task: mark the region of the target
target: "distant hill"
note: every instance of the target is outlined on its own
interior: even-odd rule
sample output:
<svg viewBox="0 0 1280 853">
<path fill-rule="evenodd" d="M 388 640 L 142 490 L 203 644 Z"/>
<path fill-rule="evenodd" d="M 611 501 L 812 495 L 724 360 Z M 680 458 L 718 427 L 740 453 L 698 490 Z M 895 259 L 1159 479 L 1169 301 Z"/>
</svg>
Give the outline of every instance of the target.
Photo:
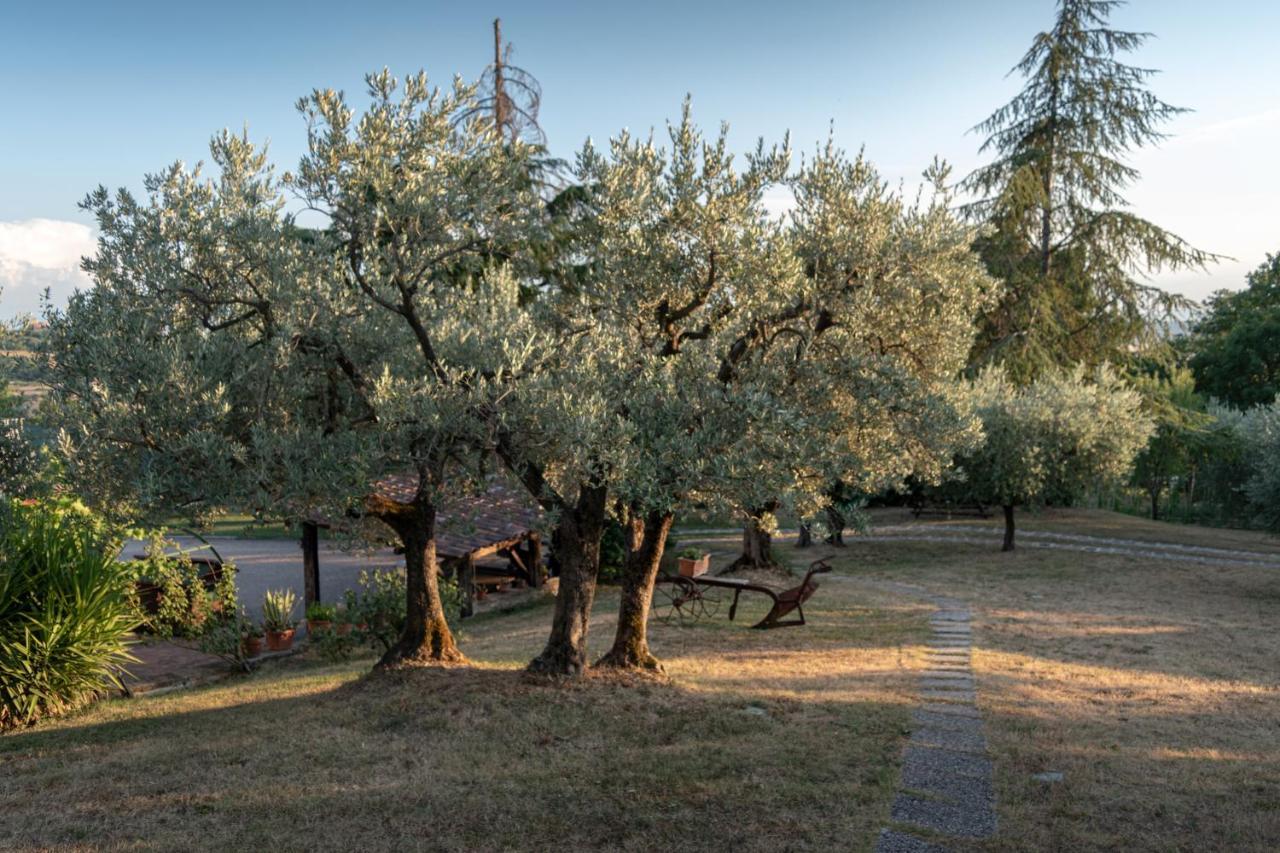
<svg viewBox="0 0 1280 853">
<path fill-rule="evenodd" d="M 46 376 L 48 368 L 35 356 L 46 332 L 43 326 L 27 324 L 16 328 L 0 328 L 0 382 L 7 382 L 9 392 L 22 398 L 29 412 L 47 392 Z"/>
</svg>

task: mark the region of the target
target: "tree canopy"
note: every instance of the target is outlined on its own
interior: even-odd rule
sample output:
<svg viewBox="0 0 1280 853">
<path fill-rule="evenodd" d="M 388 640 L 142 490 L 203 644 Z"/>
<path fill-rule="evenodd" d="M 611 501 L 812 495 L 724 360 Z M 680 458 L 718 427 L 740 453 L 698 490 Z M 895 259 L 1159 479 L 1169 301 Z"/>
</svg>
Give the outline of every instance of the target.
<svg viewBox="0 0 1280 853">
<path fill-rule="evenodd" d="M 1194 326 L 1187 342 L 1191 355 L 1190 364 L 1195 372 L 1197 390 L 1238 408 L 1271 403 L 1280 392 L 1280 254 L 1274 254 L 1248 275 L 1246 289 L 1239 291 L 1220 291 L 1209 300 L 1206 313 Z"/>
<path fill-rule="evenodd" d="M 1143 280 L 1144 275 L 1164 269 L 1199 268 L 1216 258 L 1126 209 L 1125 189 L 1140 177 L 1124 155 L 1164 137 L 1161 126 L 1184 110 L 1160 100 L 1147 87 L 1154 70 L 1124 63 L 1119 57 L 1140 48 L 1151 34 L 1112 29 L 1107 22 L 1120 0 L 1060 0 L 1054 26 L 1038 34 L 1014 70 L 1026 80 L 1023 90 L 974 129 L 987 136 L 981 150 L 995 157 L 966 178 L 962 186 L 975 197 L 966 210 L 990 228 L 977 244 L 990 272 L 1008 285 L 1004 299 L 985 315 L 973 357 L 976 364 L 1003 364 L 1014 381 L 1026 381 L 1048 366 L 1123 361 L 1134 344 L 1150 344 L 1160 338 L 1161 320 L 1186 311 L 1190 303 Z"/>
<path fill-rule="evenodd" d="M 1021 505 L 1069 504 L 1093 488 L 1128 476 L 1136 454 L 1144 447 L 1153 429 L 1139 393 L 1129 388 L 1115 372 L 1104 365 L 1089 373 L 1082 367 L 1047 372 L 1025 387 L 1015 386 L 1000 368 L 986 369 L 972 384 L 974 404 L 982 422 L 985 439 L 979 449 L 956 460 L 963 481 L 950 487 L 1004 508 L 1006 525 L 1004 551 L 1014 548 L 1014 508 Z"/>
</svg>

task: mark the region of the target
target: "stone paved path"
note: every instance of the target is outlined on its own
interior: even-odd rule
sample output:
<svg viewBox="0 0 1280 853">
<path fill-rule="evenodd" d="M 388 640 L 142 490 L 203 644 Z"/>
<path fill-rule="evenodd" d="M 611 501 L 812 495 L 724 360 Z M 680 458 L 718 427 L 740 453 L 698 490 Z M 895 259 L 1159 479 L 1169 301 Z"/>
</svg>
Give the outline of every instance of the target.
<svg viewBox="0 0 1280 853">
<path fill-rule="evenodd" d="M 997 828 L 992 772 L 981 716 L 975 704 L 976 685 L 970 663 L 972 634 L 970 610 L 961 602 L 947 597 L 931 595 L 907 584 L 887 583 L 883 585 L 901 593 L 926 598 L 938 608 L 930 617 L 932 635 L 928 645 L 927 667 L 920 680 L 922 703 L 913 711 L 912 734 L 904 751 L 901 782 L 890 811 L 892 826 L 882 830 L 876 846 L 877 853 L 946 853 L 945 838 L 982 839 L 994 835 Z M 915 833 L 923 829 L 927 838 Z"/>
</svg>

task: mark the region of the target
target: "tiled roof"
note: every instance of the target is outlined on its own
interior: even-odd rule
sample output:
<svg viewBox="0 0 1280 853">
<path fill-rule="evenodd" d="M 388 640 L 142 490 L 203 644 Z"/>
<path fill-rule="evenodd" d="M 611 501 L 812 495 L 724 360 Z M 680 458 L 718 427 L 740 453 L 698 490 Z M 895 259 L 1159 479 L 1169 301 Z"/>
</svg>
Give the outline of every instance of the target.
<svg viewBox="0 0 1280 853">
<path fill-rule="evenodd" d="M 542 512 L 526 491 L 513 487 L 500 478 L 492 478 L 486 490 L 446 494 L 442 500 L 437 515 L 437 555 L 442 558 L 456 558 L 498 543 L 521 537 L 538 527 Z M 386 477 L 375 484 L 376 497 L 398 503 L 412 502 L 417 488 L 417 479 L 409 474 Z"/>
</svg>

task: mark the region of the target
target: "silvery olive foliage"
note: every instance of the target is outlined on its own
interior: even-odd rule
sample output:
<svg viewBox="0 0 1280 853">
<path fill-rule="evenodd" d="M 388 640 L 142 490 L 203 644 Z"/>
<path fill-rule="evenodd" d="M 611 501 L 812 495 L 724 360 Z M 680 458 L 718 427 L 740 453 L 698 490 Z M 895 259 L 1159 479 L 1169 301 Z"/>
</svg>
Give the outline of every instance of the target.
<svg viewBox="0 0 1280 853">
<path fill-rule="evenodd" d="M 972 319 L 996 289 L 968 248 L 974 233 L 949 213 L 942 171 L 931 198 L 911 204 L 888 188 L 869 163 L 828 145 L 794 169 L 788 147 L 759 145 L 739 163 L 727 151 L 725 131 L 708 140 L 694 124 L 687 103 L 681 121 L 670 127 L 668 146 L 622 134 L 603 151 L 588 145 L 577 159 L 576 179 L 589 193 L 576 251 L 588 261 L 577 280 L 551 301 L 566 323 L 584 322 L 588 352 L 568 365 L 575 394 L 590 386 L 604 410 L 614 409 L 618 431 L 593 453 L 608 468 L 618 500 L 642 510 L 673 511 L 690 502 L 740 510 L 784 495 L 817 506 L 832 477 L 843 476 L 869 488 L 900 481 L 909 474 L 937 477 L 955 452 L 974 443 L 978 430 L 956 378 L 971 344 Z M 791 215 L 772 217 L 763 203 L 768 190 L 789 188 L 798 202 Z"/>
<path fill-rule="evenodd" d="M 521 305 L 520 284 L 491 247 L 527 234 L 538 199 L 514 176 L 519 160 L 473 123 L 456 126 L 449 120 L 473 95 L 462 83 L 442 94 L 417 75 L 400 85 L 386 72 L 369 77 L 371 107 L 357 118 L 340 94 L 319 90 L 299 104 L 309 123 L 309 151 L 295 174 L 277 179 L 264 152 L 240 136 L 223 133 L 210 146 L 216 178 L 178 164 L 146 180 L 146 199 L 99 189 L 85 200 L 101 231 L 98 254 L 84 264 L 97 286 L 76 295 L 51 324 L 51 347 L 58 357 L 54 386 L 65 426 L 61 445 L 76 486 L 105 505 L 134 513 L 244 509 L 272 515 L 311 513 L 337 518 L 364 499 L 379 476 L 416 470 L 424 495 L 440 489 L 442 469 L 453 462 L 464 472 L 485 435 L 484 406 L 536 356 L 539 335 Z M 289 191 L 302 198 L 317 228 L 303 228 L 286 206 Z"/>
<path fill-rule="evenodd" d="M 551 668 L 577 672 L 582 663 L 602 508 L 669 515 L 692 503 L 746 509 L 782 498 L 817 509 L 836 479 L 871 489 L 914 475 L 936 479 L 951 456 L 975 442 L 978 429 L 957 376 L 971 343 L 972 318 L 996 289 L 968 248 L 974 234 L 950 213 L 943 167 L 930 170 L 934 190 L 911 203 L 889 189 L 868 162 L 827 145 L 794 168 L 786 144 L 731 156 L 724 131 L 709 140 L 694 126 L 688 105 L 665 145 L 623 134 L 601 151 L 589 145 L 577 156 L 573 186 L 550 201 L 541 195 L 538 150 L 494 137 L 484 121 L 458 121 L 474 103 L 474 89 L 459 83 L 443 93 L 418 74 L 400 82 L 385 72 L 368 77 L 369 107 L 357 113 L 340 93 L 320 89 L 298 103 L 308 127 L 308 151 L 295 171 L 277 179 L 262 150 L 227 132 L 213 141 L 214 180 L 179 164 L 147 180 L 145 200 L 99 190 L 86 199 L 102 233 L 98 254 L 85 265 L 98 284 L 52 320 L 56 396 L 67 426 L 60 442 L 74 482 L 96 500 L 133 515 L 244 509 L 274 515 L 338 517 L 368 503 L 370 484 L 386 474 L 417 473 L 412 521 L 381 516 L 431 554 L 428 516 L 435 499 L 501 458 L 548 509 L 562 564 L 572 563 L 545 658 Z M 771 217 L 763 200 L 778 187 L 796 196 L 794 212 Z M 438 611 L 433 583 L 427 582 L 422 613 Z"/>
<path fill-rule="evenodd" d="M 980 448 L 960 458 L 958 466 L 964 478 L 963 491 L 986 502 L 1003 506 L 1071 502 L 1089 491 L 1124 478 L 1153 431 L 1153 423 L 1143 407 L 1141 394 L 1125 385 L 1112 369 L 1104 366 L 1088 372 L 1082 367 L 1047 372 L 1028 386 L 1017 388 L 999 368 L 986 369 L 972 384 L 973 402 L 984 427 L 985 439 Z"/>
</svg>

